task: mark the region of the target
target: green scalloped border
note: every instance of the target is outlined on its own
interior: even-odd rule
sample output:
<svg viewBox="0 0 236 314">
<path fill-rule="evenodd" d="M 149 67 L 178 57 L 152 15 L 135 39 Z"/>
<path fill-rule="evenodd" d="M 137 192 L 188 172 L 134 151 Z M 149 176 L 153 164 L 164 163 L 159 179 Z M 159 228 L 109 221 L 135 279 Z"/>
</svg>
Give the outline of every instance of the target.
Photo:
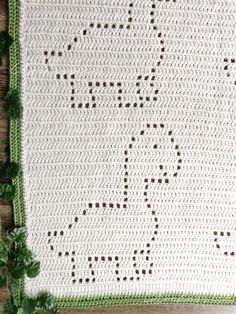
<svg viewBox="0 0 236 314">
<path fill-rule="evenodd" d="M 201 304 L 224 305 L 236 305 L 236 296 L 209 295 L 191 294 L 167 293 L 162 294 L 140 294 L 136 295 L 132 294 L 108 295 L 104 295 L 91 297 L 60 297 L 56 298 L 56 305 L 61 308 L 88 307 L 110 306 L 115 305 L 142 304 Z M 14 42 L 10 49 L 10 89 L 16 89 L 21 92 L 21 65 L 20 34 L 20 0 L 9 0 L 9 34 L 13 37 Z M 13 202 L 14 219 L 15 225 L 25 225 L 24 195 L 23 186 L 23 179 L 21 175 L 12 181 L 16 188 L 16 196 Z M 10 120 L 10 139 L 11 161 L 21 164 L 21 121 L 15 120 Z M 21 291 L 15 297 L 15 303 L 19 302 Z M 22 280 L 21 288 L 24 292 L 24 283 Z"/>
</svg>

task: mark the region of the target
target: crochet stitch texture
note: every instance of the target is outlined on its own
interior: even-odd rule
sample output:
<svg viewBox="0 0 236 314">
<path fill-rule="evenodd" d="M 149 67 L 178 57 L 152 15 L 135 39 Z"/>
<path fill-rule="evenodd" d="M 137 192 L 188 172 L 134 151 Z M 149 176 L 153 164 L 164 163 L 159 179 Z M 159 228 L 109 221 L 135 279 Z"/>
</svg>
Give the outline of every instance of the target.
<svg viewBox="0 0 236 314">
<path fill-rule="evenodd" d="M 20 33 L 22 68 L 22 101 L 24 110 L 22 124 L 22 154 L 26 223 L 29 235 L 27 243 L 41 262 L 41 272 L 37 278 L 25 280 L 26 293 L 33 294 L 46 290 L 57 296 L 92 296 L 126 294 L 179 293 L 235 295 L 236 251 L 235 243 L 236 229 L 235 211 L 236 205 L 235 189 L 236 122 L 236 2 L 232 0 L 93 0 L 22 0 Z"/>
</svg>

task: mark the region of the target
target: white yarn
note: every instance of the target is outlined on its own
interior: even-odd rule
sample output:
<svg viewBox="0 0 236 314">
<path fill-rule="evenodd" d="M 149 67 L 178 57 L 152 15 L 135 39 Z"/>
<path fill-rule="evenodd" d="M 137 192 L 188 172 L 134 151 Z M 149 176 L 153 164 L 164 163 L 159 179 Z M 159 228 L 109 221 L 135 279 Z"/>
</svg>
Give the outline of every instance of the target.
<svg viewBox="0 0 236 314">
<path fill-rule="evenodd" d="M 232 0 L 172 0 L 168 1 L 114 0 L 21 0 L 22 96 L 24 110 L 22 128 L 24 198 L 29 236 L 28 244 L 41 262 L 41 273 L 36 279 L 26 279 L 26 291 L 31 294 L 46 290 L 58 296 L 80 296 L 85 295 L 151 293 L 193 293 L 230 295 L 236 292 L 235 281 L 236 277 L 235 218 L 236 195 L 235 191 L 236 173 L 235 169 L 236 99 L 236 2 Z"/>
</svg>

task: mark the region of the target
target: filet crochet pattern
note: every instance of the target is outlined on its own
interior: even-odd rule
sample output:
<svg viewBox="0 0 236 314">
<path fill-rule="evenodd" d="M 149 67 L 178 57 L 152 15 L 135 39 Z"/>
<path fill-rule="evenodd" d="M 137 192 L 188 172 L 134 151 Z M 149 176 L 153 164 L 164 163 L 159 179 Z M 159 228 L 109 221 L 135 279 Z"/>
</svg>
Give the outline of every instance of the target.
<svg viewBox="0 0 236 314">
<path fill-rule="evenodd" d="M 235 217 L 236 199 L 236 61 L 236 0 L 20 0 L 21 90 L 23 112 L 21 135 L 25 221 L 29 235 L 27 244 L 41 262 L 41 273 L 34 279 L 25 279 L 25 291 L 32 296 L 46 290 L 58 297 L 69 298 L 119 296 L 160 295 L 168 295 L 171 303 L 171 295 L 210 295 L 216 299 L 235 295 L 236 253 L 236 221 Z"/>
</svg>

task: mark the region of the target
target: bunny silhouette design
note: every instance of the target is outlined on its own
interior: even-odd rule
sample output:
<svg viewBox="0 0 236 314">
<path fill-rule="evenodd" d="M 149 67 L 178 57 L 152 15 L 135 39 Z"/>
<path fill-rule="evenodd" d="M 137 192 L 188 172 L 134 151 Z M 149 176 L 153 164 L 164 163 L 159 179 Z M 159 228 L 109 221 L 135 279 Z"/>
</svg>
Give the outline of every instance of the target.
<svg viewBox="0 0 236 314">
<path fill-rule="evenodd" d="M 161 65 L 164 58 L 165 50 L 164 34 L 158 28 L 155 17 L 158 6 L 165 2 L 172 3 L 176 0 L 155 1 L 149 0 L 142 4 L 135 0 L 124 2 L 124 13 L 118 15 L 115 10 L 108 13 L 101 14 L 93 8 L 95 17 L 100 14 L 101 19 L 90 21 L 85 20 L 81 26 L 81 31 L 68 43 L 59 51 L 55 51 L 55 49 L 44 51 L 44 60 L 49 71 L 54 70 L 54 65 L 63 64 L 65 60 L 69 60 L 75 70 L 69 70 L 65 72 L 58 71 L 55 75 L 56 80 L 64 82 L 69 90 L 68 96 L 70 108 L 86 108 L 88 109 L 106 107 L 119 108 L 142 108 L 156 105 L 158 98 L 159 88 L 157 80 L 158 76 L 158 69 Z M 146 23 L 140 30 L 139 23 L 139 18 L 145 14 L 146 16 Z M 135 70 L 129 71 L 130 67 Z M 111 22 L 112 13 L 114 16 Z M 85 60 L 91 60 L 89 63 Z"/>
<path fill-rule="evenodd" d="M 79 252 L 74 251 L 70 252 L 57 252 L 59 257 L 64 255 L 71 259 L 72 267 L 72 283 L 95 282 L 98 275 L 96 271 L 96 264 L 106 262 L 113 263 L 115 275 L 117 281 L 138 280 L 147 274 L 152 274 L 152 269 L 154 265 L 152 261 L 153 244 L 157 240 L 158 236 L 159 221 L 158 216 L 158 204 L 152 204 L 152 194 L 156 195 L 156 192 L 161 185 L 171 185 L 173 180 L 177 177 L 181 167 L 182 160 L 179 145 L 175 143 L 172 130 L 168 130 L 163 123 L 155 124 L 147 124 L 136 136 L 132 137 L 124 151 L 123 198 L 119 203 L 107 201 L 88 203 L 87 208 L 80 213 L 68 225 L 65 229 L 48 231 L 48 242 L 52 251 L 55 251 L 55 238 L 62 239 L 72 230 L 78 230 L 79 226 L 83 225 L 83 219 L 98 212 L 106 211 L 121 217 L 129 212 L 129 200 L 139 200 L 136 211 L 137 216 L 145 209 L 149 225 L 150 230 L 150 236 L 145 243 L 143 239 L 131 253 L 132 258 L 129 262 L 131 266 L 124 275 L 120 269 L 121 263 L 119 255 L 113 256 L 111 254 L 99 256 L 87 256 L 87 266 L 90 271 L 87 277 L 78 277 L 75 271 L 79 256 Z M 169 151 L 169 161 L 167 158 L 167 165 L 160 163 L 160 155 L 159 150 L 164 138 Z M 144 161 L 147 166 L 140 170 L 139 163 Z M 139 170 L 139 175 L 137 179 L 136 174 Z M 136 189 L 140 195 L 136 195 Z M 165 148 L 162 153 L 165 154 Z"/>
<path fill-rule="evenodd" d="M 59 257 L 65 256 L 71 260 L 71 283 L 82 283 L 97 282 L 102 275 L 99 271 L 99 265 L 107 263 L 113 268 L 112 273 L 118 282 L 141 280 L 142 276 L 151 275 L 154 265 L 152 254 L 155 249 L 154 244 L 158 238 L 158 231 L 160 222 L 158 218 L 158 204 L 154 202 L 158 189 L 165 185 L 171 185 L 175 180 L 181 168 L 182 159 L 179 146 L 175 141 L 172 131 L 161 122 L 155 123 L 148 123 L 140 130 L 135 133 L 126 144 L 123 157 L 123 195 L 119 201 L 104 200 L 95 202 L 89 202 L 86 209 L 81 210 L 65 228 L 48 231 L 48 242 L 51 251 L 56 253 Z M 111 23 L 109 18 L 104 15 L 102 19 L 85 22 L 76 36 L 59 51 L 44 51 L 45 61 L 48 71 L 55 72 L 55 79 L 65 83 L 70 92 L 68 102 L 71 108 L 88 109 L 96 110 L 100 108 L 147 108 L 156 106 L 159 89 L 157 81 L 158 69 L 161 65 L 165 51 L 164 34 L 157 28 L 155 14 L 160 4 L 165 2 L 174 3 L 175 0 L 156 1 L 150 0 L 141 5 L 136 0 L 124 2 L 124 14 L 117 17 L 114 11 L 114 19 Z M 95 214 L 109 216 L 109 212 L 118 219 L 125 217 L 130 208 L 134 208 L 135 203 L 135 214 L 144 216 L 144 226 L 140 229 L 148 227 L 149 233 L 129 247 L 126 261 L 129 266 L 126 270 L 123 266 L 124 260 L 117 251 L 116 255 L 107 249 L 105 254 L 88 254 L 83 262 L 87 271 L 82 274 L 76 267 L 81 261 L 81 254 L 78 250 L 68 251 L 62 251 L 57 249 L 57 241 L 64 240 L 71 231 L 76 230 Z M 69 57 L 70 64 L 75 64 L 73 73 L 70 69 L 68 72 L 55 71 L 54 65 Z M 140 29 L 137 22 L 140 14 L 146 14 L 146 25 Z M 90 38 L 97 38 L 99 45 L 90 42 Z M 134 228 L 133 222 L 127 219 L 130 229 Z M 94 60 L 95 64 L 85 64 L 89 60 Z M 139 167 L 139 162 L 143 162 L 147 167 Z M 127 234 L 121 235 L 120 244 Z M 100 51 L 104 44 L 107 50 Z M 166 151 L 164 141 L 169 153 L 165 155 Z M 90 227 L 96 229 L 96 225 Z M 162 159 L 160 153 L 164 154 Z M 83 47 L 86 52 L 82 52 Z M 131 44 L 127 45 L 128 40 Z M 128 70 L 132 67 L 133 71 Z"/>
</svg>

